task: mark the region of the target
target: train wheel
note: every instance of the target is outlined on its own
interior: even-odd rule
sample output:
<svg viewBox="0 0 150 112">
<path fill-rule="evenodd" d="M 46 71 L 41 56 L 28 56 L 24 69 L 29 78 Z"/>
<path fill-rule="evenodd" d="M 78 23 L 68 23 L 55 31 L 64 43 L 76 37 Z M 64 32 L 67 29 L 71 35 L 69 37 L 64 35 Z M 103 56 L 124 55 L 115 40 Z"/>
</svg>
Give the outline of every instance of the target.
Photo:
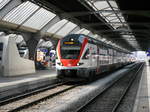
<svg viewBox="0 0 150 112">
<path fill-rule="evenodd" d="M 93 77 L 94 79 L 96 76 L 96 71 L 94 70 L 92 71 Z"/>
<path fill-rule="evenodd" d="M 93 73 L 95 72 L 91 71 L 89 72 L 88 81 L 90 82 L 94 80 L 94 74 Z"/>
<path fill-rule="evenodd" d="M 90 73 L 90 77 L 89 75 L 90 81 L 93 81 L 96 77 L 96 71 L 94 70 L 93 69 Z"/>
</svg>

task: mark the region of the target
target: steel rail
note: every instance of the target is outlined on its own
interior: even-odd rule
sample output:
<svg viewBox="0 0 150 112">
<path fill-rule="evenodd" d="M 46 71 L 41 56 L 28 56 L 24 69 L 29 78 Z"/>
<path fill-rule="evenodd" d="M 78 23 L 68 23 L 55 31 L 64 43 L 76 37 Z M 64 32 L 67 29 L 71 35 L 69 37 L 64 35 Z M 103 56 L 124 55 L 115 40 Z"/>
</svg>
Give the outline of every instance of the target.
<svg viewBox="0 0 150 112">
<path fill-rule="evenodd" d="M 123 93 L 114 107 L 111 112 L 115 112 L 119 106 L 121 102 L 127 93 L 129 89 L 133 83 L 137 76 L 137 75 L 144 65 L 143 63 L 138 69 L 135 74 L 134 74 L 130 80 L 130 81 L 125 89 Z"/>
<path fill-rule="evenodd" d="M 75 112 L 81 112 L 83 108 L 86 108 L 86 106 L 96 99 L 95 98 L 97 98 L 99 95 L 102 95 L 106 91 L 118 82 L 122 77 L 119 79 L 117 80 L 112 84 L 108 87 L 107 88 L 103 88 L 103 91 L 101 93 L 95 96 L 94 98 L 92 98 L 92 99 L 77 109 Z M 115 112 L 115 110 L 117 109 L 117 104 L 120 104 L 120 101 L 122 101 L 122 99 L 120 98 L 120 101 L 119 101 L 112 110 L 112 112 Z M 129 73 L 131 70 L 134 70 L 137 67 L 137 65 L 134 65 L 130 70 Z M 139 72 L 142 66 L 145 64 L 142 64 L 136 73 L 136 74 Z M 134 75 L 134 76 L 136 76 Z M 124 76 L 123 76 L 124 77 Z M 123 95 L 122 95 L 123 96 Z M 122 97 L 123 98 L 123 97 Z"/>
<path fill-rule="evenodd" d="M 55 93 L 49 95 L 45 97 L 39 98 L 41 99 L 36 99 L 33 101 L 24 105 L 19 106 L 19 107 L 9 110 L 8 112 L 15 112 L 20 111 L 27 108 L 32 107 L 32 106 L 44 101 L 54 97 L 65 92 L 74 88 L 80 85 L 78 84 L 74 85 L 73 85 L 69 87 L 59 91 Z"/>
<path fill-rule="evenodd" d="M 42 87 L 38 88 L 40 89 L 35 89 L 26 93 L 20 94 L 16 96 L 11 97 L 7 99 L 1 100 L 0 102 L 0 106 L 2 106 L 12 102 L 17 101 L 32 95 L 34 94 L 34 95 L 47 90 L 50 89 L 54 88 L 58 86 L 60 86 L 66 83 L 69 83 L 67 82 L 61 82 L 59 83 L 54 84 L 50 85 L 49 85 Z"/>
</svg>

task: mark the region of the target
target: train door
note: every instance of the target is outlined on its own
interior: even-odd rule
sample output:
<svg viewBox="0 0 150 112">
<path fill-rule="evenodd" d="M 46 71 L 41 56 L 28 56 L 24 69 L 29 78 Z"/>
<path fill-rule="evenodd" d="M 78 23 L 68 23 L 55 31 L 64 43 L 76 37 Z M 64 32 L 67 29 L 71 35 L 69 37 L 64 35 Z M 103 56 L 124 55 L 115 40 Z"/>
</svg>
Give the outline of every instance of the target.
<svg viewBox="0 0 150 112">
<path fill-rule="evenodd" d="M 117 59 L 116 54 L 116 50 L 114 48 L 113 53 L 113 64 L 116 64 L 116 57 Z"/>
<path fill-rule="evenodd" d="M 113 62 L 113 51 L 110 47 L 108 52 L 109 56 L 109 64 L 112 64 Z"/>
<path fill-rule="evenodd" d="M 92 46 L 93 45 L 89 44 L 89 65 L 91 68 L 92 64 L 92 55 L 93 49 L 92 51 Z"/>
<path fill-rule="evenodd" d="M 97 47 L 98 46 L 94 45 L 92 47 L 92 67 L 96 68 L 97 66 Z"/>
<path fill-rule="evenodd" d="M 87 49 L 85 49 L 85 53 L 84 51 L 82 58 L 82 61 L 85 65 L 87 67 L 91 66 L 91 64 L 90 59 L 91 61 L 90 50 L 89 46 L 88 44 Z"/>
<path fill-rule="evenodd" d="M 0 43 L 0 67 L 2 63 L 2 61 L 3 49 L 3 43 Z"/>
<path fill-rule="evenodd" d="M 100 65 L 100 58 L 99 53 L 100 55 L 100 49 L 98 45 L 97 48 L 97 67 L 101 66 Z"/>
<path fill-rule="evenodd" d="M 2 63 L 3 53 L 3 44 L 4 43 L 0 42 L 0 77 L 2 75 L 3 71 Z"/>
</svg>

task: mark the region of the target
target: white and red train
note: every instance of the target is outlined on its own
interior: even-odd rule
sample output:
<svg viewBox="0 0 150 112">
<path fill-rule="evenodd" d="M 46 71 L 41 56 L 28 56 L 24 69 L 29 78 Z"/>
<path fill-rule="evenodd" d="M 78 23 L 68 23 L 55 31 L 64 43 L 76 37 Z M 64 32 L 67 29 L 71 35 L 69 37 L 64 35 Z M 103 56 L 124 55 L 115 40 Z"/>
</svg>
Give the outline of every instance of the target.
<svg viewBox="0 0 150 112">
<path fill-rule="evenodd" d="M 129 58 L 130 53 L 122 50 L 118 48 L 114 47 L 103 42 L 90 37 L 86 35 L 80 34 L 70 34 L 59 40 L 57 47 L 57 51 L 56 68 L 58 77 L 80 77 L 89 78 L 93 77 L 98 74 L 115 69 L 124 65 L 128 64 L 130 60 L 130 56 Z"/>
</svg>

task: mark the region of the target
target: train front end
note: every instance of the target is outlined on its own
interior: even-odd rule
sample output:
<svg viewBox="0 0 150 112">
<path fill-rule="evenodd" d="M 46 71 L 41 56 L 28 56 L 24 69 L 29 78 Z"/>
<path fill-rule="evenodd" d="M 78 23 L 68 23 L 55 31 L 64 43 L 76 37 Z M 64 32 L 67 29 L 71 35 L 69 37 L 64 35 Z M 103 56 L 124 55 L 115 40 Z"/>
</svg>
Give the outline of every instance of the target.
<svg viewBox="0 0 150 112">
<path fill-rule="evenodd" d="M 73 35 L 69 35 L 65 37 L 60 40 L 59 41 L 57 47 L 57 51 L 56 68 L 58 77 L 75 77 L 83 73 L 80 72 L 82 72 L 84 68 L 85 68 L 84 63 L 81 59 L 82 56 L 84 51 L 85 51 L 88 40 L 84 35 L 83 35 L 71 34 Z"/>
</svg>

